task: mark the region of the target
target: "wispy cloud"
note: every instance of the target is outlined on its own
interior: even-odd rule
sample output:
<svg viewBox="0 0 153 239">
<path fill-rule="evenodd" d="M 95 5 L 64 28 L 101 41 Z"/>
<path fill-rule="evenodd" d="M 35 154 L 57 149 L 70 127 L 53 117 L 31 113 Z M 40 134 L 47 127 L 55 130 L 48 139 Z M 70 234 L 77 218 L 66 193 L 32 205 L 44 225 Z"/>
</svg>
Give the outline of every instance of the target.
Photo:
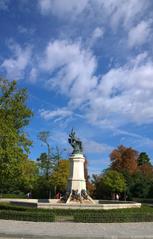
<svg viewBox="0 0 153 239">
<path fill-rule="evenodd" d="M 137 25 L 130 29 L 128 36 L 128 43 L 129 47 L 137 47 L 144 44 L 144 43 L 148 42 L 151 38 L 152 31 L 151 24 L 153 22 L 149 21 L 141 21 L 141 22 L 137 24 Z"/>
<path fill-rule="evenodd" d="M 57 40 L 49 43 L 46 49 L 41 66 L 41 69 L 49 73 L 52 77 L 48 80 L 46 84 L 47 88 L 55 89 L 62 93 L 67 95 L 71 98 L 71 102 L 77 105 L 86 99 L 90 91 L 95 87 L 97 83 L 97 79 L 94 75 L 96 68 L 96 59 L 89 50 L 83 49 L 79 43 L 70 43 L 66 41 L 61 41 Z"/>
<path fill-rule="evenodd" d="M 4 60 L 1 65 L 0 67 L 6 72 L 7 78 L 12 79 L 17 79 L 15 80 L 23 79 L 25 76 L 25 72 L 26 68 L 28 65 L 30 61 L 32 51 L 31 46 L 22 47 L 18 44 L 14 42 L 11 41 L 9 44 L 9 47 L 12 53 L 11 57 Z"/>
<path fill-rule="evenodd" d="M 137 124 L 144 124 L 153 122 L 153 102 L 152 98 L 153 90 L 153 84 L 152 80 L 153 72 L 153 64 L 152 60 L 145 52 L 137 55 L 136 57 L 131 59 L 128 63 L 116 68 L 112 68 L 107 72 L 97 77 L 96 74 L 97 60 L 95 55 L 90 51 L 84 48 L 78 43 L 70 43 L 66 41 L 57 41 L 50 42 L 46 48 L 41 67 L 42 70 L 47 72 L 52 75 L 46 84 L 48 88 L 55 89 L 69 98 L 69 107 L 73 105 L 74 109 L 79 107 L 80 103 L 83 107 L 79 109 L 82 110 L 82 114 L 87 118 L 89 122 L 100 126 L 119 127 L 128 123 L 133 122 Z"/>
<path fill-rule="evenodd" d="M 45 109 L 40 110 L 40 114 L 42 118 L 45 118 L 43 119 L 48 120 L 53 119 L 57 121 L 57 120 L 61 120 L 68 117 L 72 116 L 73 112 L 65 108 L 59 108 L 57 109 L 52 111 L 44 110 Z"/>
<path fill-rule="evenodd" d="M 52 14 L 56 16 L 65 18 L 68 14 L 70 19 L 75 18 L 73 17 L 82 14 L 85 18 L 87 15 L 87 11 L 91 21 L 92 17 L 94 17 L 95 22 L 97 18 L 98 23 L 106 21 L 107 23 L 109 22 L 111 27 L 115 28 L 119 26 L 120 25 L 122 25 L 125 29 L 131 27 L 144 13 L 150 4 L 150 0 L 130 0 L 126 1 L 120 0 L 93 0 L 95 1 L 89 0 L 72 0 L 74 1 L 68 0 L 61 0 L 63 1 L 58 0 L 54 1 L 55 0 L 38 0 L 38 5 L 40 10 L 42 14 Z"/>
<path fill-rule="evenodd" d="M 74 1 L 66 0 L 61 0 L 63 1 L 58 0 L 54 1 L 55 0 L 38 0 L 38 4 L 42 14 L 51 14 L 56 15 L 60 17 L 65 17 L 65 14 L 69 14 L 71 15 L 73 11 L 73 16 L 76 15 L 77 15 L 83 11 L 86 6 L 88 2 L 88 0 L 72 0 Z"/>
<path fill-rule="evenodd" d="M 113 147 L 109 145 L 103 143 L 99 143 L 93 140 L 85 139 L 83 139 L 83 143 L 85 152 L 90 153 L 101 153 L 99 154 L 106 153 L 110 153 L 113 149 Z"/>
<path fill-rule="evenodd" d="M 129 63 L 121 67 L 112 69 L 102 76 L 99 84 L 96 89 L 91 96 L 90 105 L 88 111 L 88 119 L 92 121 L 96 124 L 101 124 L 106 123 L 118 126 L 131 122 L 138 124 L 149 123 L 153 122 L 153 102 L 152 98 L 153 90 L 153 84 L 152 80 L 153 72 L 153 62 L 149 58 L 144 62 L 144 56 L 142 53 L 142 63 L 140 60 L 139 56 L 137 56 L 137 60 L 139 57 L 139 63 L 137 62 L 134 66 Z"/>
</svg>

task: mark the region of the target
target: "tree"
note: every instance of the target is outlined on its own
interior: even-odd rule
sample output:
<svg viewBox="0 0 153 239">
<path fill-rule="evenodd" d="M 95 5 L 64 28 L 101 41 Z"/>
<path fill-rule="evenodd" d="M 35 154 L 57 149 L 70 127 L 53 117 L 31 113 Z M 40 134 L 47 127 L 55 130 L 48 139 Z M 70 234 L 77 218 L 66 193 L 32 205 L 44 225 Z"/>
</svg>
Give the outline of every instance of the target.
<svg viewBox="0 0 153 239">
<path fill-rule="evenodd" d="M 148 179 L 153 181 L 153 167 L 150 161 L 150 159 L 146 152 L 142 152 L 139 154 L 138 161 L 138 172 L 140 172 L 144 177 L 148 178 Z"/>
<path fill-rule="evenodd" d="M 43 154 L 42 152 L 39 158 L 37 158 L 38 165 L 40 173 L 40 175 L 46 177 L 47 180 L 51 174 L 53 168 L 51 160 L 48 159 L 48 157 L 47 153 L 44 152 Z"/>
<path fill-rule="evenodd" d="M 144 176 L 142 172 L 138 171 L 135 175 L 132 176 L 132 184 L 130 186 L 130 192 L 132 196 L 132 197 L 145 198 L 148 196 L 152 185 L 152 182 L 148 177 Z"/>
<path fill-rule="evenodd" d="M 103 184 L 108 190 L 109 191 L 115 193 L 120 193 L 125 191 L 126 187 L 125 179 L 124 178 L 122 174 L 114 170 L 111 170 L 107 171 L 104 175 L 102 179 L 103 183 Z"/>
<path fill-rule="evenodd" d="M 130 173 L 131 174 L 135 173 L 137 169 L 137 165 L 138 153 L 137 151 L 130 147 L 131 148 L 126 148 L 125 146 L 121 145 L 122 146 L 118 146 L 118 148 L 112 151 L 112 153 L 110 155 L 110 159 L 112 163 L 111 164 L 111 169 L 116 170 L 120 172 L 122 172 L 126 171 Z"/>
<path fill-rule="evenodd" d="M 26 193 L 33 190 L 35 186 L 38 179 L 38 168 L 35 162 L 26 158 L 25 160 L 21 159 L 19 163 L 19 172 L 18 183 L 18 187 L 22 192 Z"/>
<path fill-rule="evenodd" d="M 146 164 L 150 164 L 150 159 L 146 152 L 141 152 L 139 155 L 138 160 L 138 164 L 139 166 L 142 165 Z"/>
<path fill-rule="evenodd" d="M 59 162 L 58 166 L 57 167 L 53 173 L 50 178 L 50 182 L 54 188 L 55 187 L 56 187 L 56 191 L 65 192 L 66 190 L 68 177 L 69 175 L 69 169 L 70 165 L 69 164 L 69 160 L 64 160 L 60 159 Z"/>
<path fill-rule="evenodd" d="M 92 197 L 93 197 L 97 199 L 107 199 L 109 196 L 105 189 L 103 188 L 102 181 L 102 175 L 99 175 L 93 174 L 91 180 L 91 182 L 93 186 L 93 190 Z"/>
<path fill-rule="evenodd" d="M 18 167 L 18 163 L 20 159 L 24 159 L 28 157 L 29 150 L 32 143 L 28 138 L 24 131 L 25 126 L 29 124 L 30 119 L 32 115 L 32 111 L 27 107 L 26 103 L 27 97 L 27 93 L 26 89 L 18 89 L 16 81 L 8 82 L 10 81 L 0 78 L 0 183 L 1 191 L 8 191 L 12 186 L 15 180 Z"/>
<path fill-rule="evenodd" d="M 48 141 L 49 141 L 49 137 L 50 135 L 49 131 L 43 131 L 38 134 L 38 138 L 47 146 L 47 154 L 45 153 L 41 154 L 41 157 L 37 159 L 37 160 L 41 162 L 41 166 L 45 167 L 45 175 L 47 179 L 52 172 L 56 166 L 57 163 L 59 159 L 58 160 L 59 154 L 58 157 L 56 153 L 54 156 L 51 150 L 51 147 Z"/>
<path fill-rule="evenodd" d="M 39 182 L 43 185 L 45 185 L 43 190 L 47 192 L 45 193 L 44 193 L 43 197 L 50 197 L 56 194 L 56 191 L 57 187 L 61 189 L 61 190 L 65 190 L 62 188 L 65 188 L 65 179 L 64 172 L 62 172 L 62 170 L 66 169 L 61 167 L 63 167 L 61 162 L 62 158 L 62 154 L 63 150 L 60 150 L 60 149 L 57 145 L 55 149 L 51 148 L 50 144 L 49 143 L 49 139 L 50 133 L 47 131 L 43 131 L 38 134 L 38 138 L 47 146 L 47 153 L 42 153 L 38 159 L 37 158 L 39 168 L 40 170 L 40 177 Z M 57 178 L 56 180 L 55 176 L 56 174 Z"/>
</svg>

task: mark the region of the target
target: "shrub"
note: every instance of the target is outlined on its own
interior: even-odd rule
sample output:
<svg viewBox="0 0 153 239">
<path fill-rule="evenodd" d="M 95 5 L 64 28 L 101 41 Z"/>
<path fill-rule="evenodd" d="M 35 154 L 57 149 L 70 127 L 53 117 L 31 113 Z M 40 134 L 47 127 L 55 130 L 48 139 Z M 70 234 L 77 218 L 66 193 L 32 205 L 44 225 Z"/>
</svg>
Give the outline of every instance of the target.
<svg viewBox="0 0 153 239">
<path fill-rule="evenodd" d="M 21 198 L 22 199 L 26 198 L 26 195 L 24 194 L 20 194 L 22 193 L 18 194 L 11 193 L 9 194 L 3 194 L 2 193 L 1 198 L 12 198 L 17 199 Z"/>
<path fill-rule="evenodd" d="M 13 220 L 29 221 L 44 222 L 51 222 L 55 221 L 55 215 L 51 212 L 49 213 L 29 211 L 21 211 L 5 210 L 0 210 L 0 219 Z"/>
<path fill-rule="evenodd" d="M 14 205 L 10 203 L 1 202 L 0 205 L 0 210 L 9 210 L 22 211 L 26 211 L 30 208 L 21 206 Z"/>
<path fill-rule="evenodd" d="M 77 222 L 94 223 L 107 223 L 124 222 L 149 222 L 153 221 L 153 212 L 148 212 L 144 213 L 143 211 L 135 212 L 112 211 L 108 211 L 110 212 L 98 213 L 88 213 L 90 212 L 84 213 L 76 213 L 74 216 L 74 221 Z"/>
</svg>

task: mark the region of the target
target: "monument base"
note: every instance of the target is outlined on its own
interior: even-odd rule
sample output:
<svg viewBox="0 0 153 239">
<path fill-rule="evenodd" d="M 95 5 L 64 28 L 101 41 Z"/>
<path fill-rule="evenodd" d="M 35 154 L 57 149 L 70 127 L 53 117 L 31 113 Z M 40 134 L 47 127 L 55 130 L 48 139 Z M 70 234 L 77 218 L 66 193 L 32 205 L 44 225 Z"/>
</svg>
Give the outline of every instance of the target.
<svg viewBox="0 0 153 239">
<path fill-rule="evenodd" d="M 69 160 L 70 160 L 70 176 L 68 179 L 67 191 L 67 195 L 69 195 L 66 201 L 66 204 L 72 204 L 76 203 L 85 204 L 95 204 L 95 203 L 89 195 L 87 194 L 86 189 L 86 182 L 84 176 L 84 167 L 85 159 L 83 155 L 84 154 L 79 153 L 72 154 Z"/>
</svg>

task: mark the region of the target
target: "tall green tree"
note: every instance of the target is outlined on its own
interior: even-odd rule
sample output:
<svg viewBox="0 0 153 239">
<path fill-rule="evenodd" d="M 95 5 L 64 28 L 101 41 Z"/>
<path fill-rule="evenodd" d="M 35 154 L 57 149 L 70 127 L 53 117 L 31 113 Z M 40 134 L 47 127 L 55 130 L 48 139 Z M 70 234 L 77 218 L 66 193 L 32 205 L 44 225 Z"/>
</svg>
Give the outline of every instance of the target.
<svg viewBox="0 0 153 239">
<path fill-rule="evenodd" d="M 126 189 L 126 183 L 123 175 L 120 173 L 114 170 L 109 170 L 103 175 L 102 179 L 102 183 L 105 188 L 112 193 L 120 193 L 125 191 Z"/>
<path fill-rule="evenodd" d="M 69 169 L 70 165 L 69 164 L 69 160 L 65 160 L 61 159 L 60 160 L 58 164 L 58 165 L 53 173 L 50 178 L 50 182 L 52 185 L 52 186 L 56 188 L 56 191 L 65 192 L 66 190 L 68 177 L 69 175 Z"/>
<path fill-rule="evenodd" d="M 5 79 L 0 78 L 0 183 L 1 191 L 5 190 L 9 190 L 11 186 L 10 182 L 14 183 L 18 170 L 18 163 L 20 159 L 24 159 L 28 157 L 29 150 L 32 143 L 27 136 L 24 130 L 29 123 L 30 119 L 32 115 L 32 111 L 28 108 L 26 104 L 27 96 L 27 89 L 18 89 L 16 81 L 9 81 Z"/>
<path fill-rule="evenodd" d="M 38 137 L 43 143 L 44 144 L 46 145 L 47 149 L 47 153 L 42 153 L 40 157 L 36 160 L 38 161 L 41 168 L 44 168 L 45 177 L 48 178 L 51 173 L 53 172 L 54 168 L 55 168 L 60 156 L 58 151 L 58 154 L 53 154 L 52 148 L 51 147 L 49 143 L 49 139 L 50 135 L 49 131 L 41 131 L 40 133 L 39 131 Z"/>
<path fill-rule="evenodd" d="M 59 167 L 59 164 L 62 159 L 62 149 L 61 151 L 59 147 L 54 148 L 53 149 L 49 143 L 49 139 L 50 135 L 49 131 L 41 131 L 40 133 L 39 131 L 38 138 L 46 145 L 47 151 L 48 152 L 41 153 L 40 157 L 38 159 L 37 158 L 40 175 L 40 176 L 38 184 L 45 185 L 43 190 L 45 191 L 43 195 L 41 196 L 45 197 L 49 197 L 49 198 L 55 195 L 56 193 L 57 185 L 59 189 L 60 188 L 61 188 L 62 183 L 57 183 L 61 180 L 62 181 L 65 177 L 60 179 L 59 174 L 61 167 Z M 53 178 L 55 179 L 55 174 L 58 176 L 56 180 L 52 180 Z M 65 182 L 64 180 L 64 184 L 65 186 Z M 64 187 L 63 185 L 62 188 Z"/>
<path fill-rule="evenodd" d="M 141 152 L 139 155 L 138 160 L 138 164 L 139 166 L 142 165 L 146 164 L 150 164 L 150 159 L 146 152 Z"/>
</svg>

